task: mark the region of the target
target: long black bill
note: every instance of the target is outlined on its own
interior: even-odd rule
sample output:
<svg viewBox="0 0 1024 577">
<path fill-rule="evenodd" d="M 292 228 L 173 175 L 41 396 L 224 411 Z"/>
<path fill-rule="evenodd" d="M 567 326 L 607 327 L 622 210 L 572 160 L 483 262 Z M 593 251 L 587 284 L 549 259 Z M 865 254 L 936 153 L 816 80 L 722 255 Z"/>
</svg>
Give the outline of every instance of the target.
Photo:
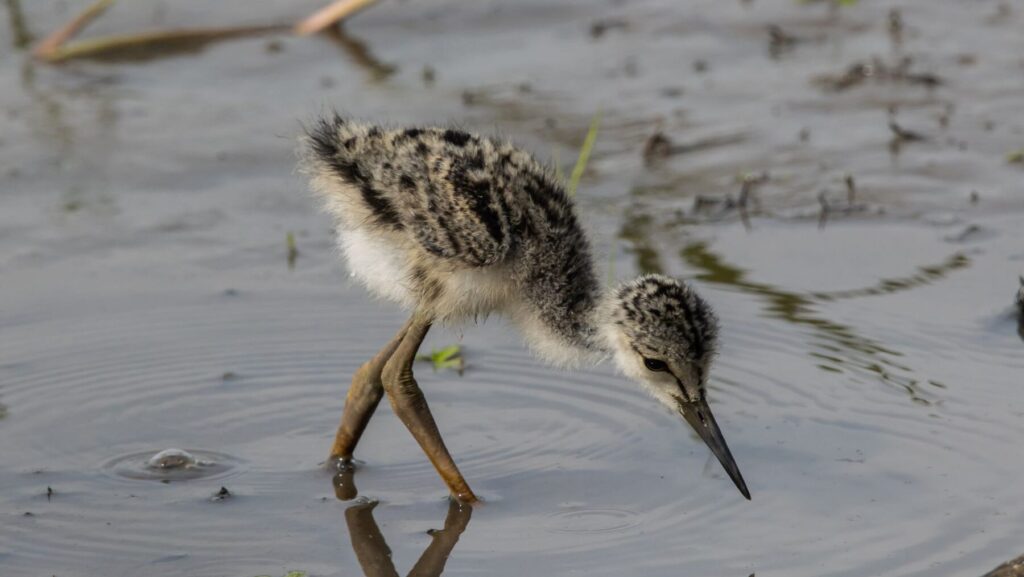
<svg viewBox="0 0 1024 577">
<path fill-rule="evenodd" d="M 705 399 L 688 403 L 684 402 L 679 404 L 681 414 L 707 445 L 720 462 L 741 493 L 747 500 L 751 499 L 750 493 L 709 407 Z"/>
</svg>

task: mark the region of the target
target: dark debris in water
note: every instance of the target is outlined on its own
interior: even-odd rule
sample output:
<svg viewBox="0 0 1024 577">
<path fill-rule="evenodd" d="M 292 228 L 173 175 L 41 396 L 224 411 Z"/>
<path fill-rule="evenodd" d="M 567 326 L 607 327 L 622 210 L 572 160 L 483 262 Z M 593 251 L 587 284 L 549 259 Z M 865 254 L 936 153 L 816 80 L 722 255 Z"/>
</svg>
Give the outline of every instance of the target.
<svg viewBox="0 0 1024 577">
<path fill-rule="evenodd" d="M 894 119 L 890 119 L 888 126 L 893 135 L 893 138 L 903 142 L 915 142 L 924 141 L 929 138 L 921 133 L 904 128 Z"/>
<path fill-rule="evenodd" d="M 876 57 L 868 61 L 859 61 L 849 65 L 843 73 L 836 75 L 824 75 L 814 79 L 814 83 L 823 89 L 830 92 L 842 92 L 862 85 L 870 81 L 878 83 L 898 83 L 921 86 L 932 89 L 944 84 L 944 80 L 936 74 L 924 72 L 917 72 L 912 70 L 914 63 L 912 58 L 907 55 L 894 64 L 888 64 L 880 58 Z"/>
<path fill-rule="evenodd" d="M 615 30 L 624 30 L 628 28 L 628 23 L 626 20 L 617 18 L 612 18 L 593 21 L 590 27 L 590 36 L 595 39 L 601 39 L 607 32 Z"/>
<path fill-rule="evenodd" d="M 770 56 L 774 59 L 778 59 L 783 55 L 791 51 L 800 43 L 805 40 L 786 32 L 778 25 L 773 24 L 768 26 L 769 42 L 768 51 Z"/>
<path fill-rule="evenodd" d="M 953 243 L 963 243 L 981 240 L 992 237 L 993 233 L 981 226 L 976 224 L 967 225 L 962 231 L 952 235 L 946 236 L 945 241 Z"/>
<path fill-rule="evenodd" d="M 421 77 L 423 82 L 425 86 L 431 86 L 435 83 L 437 74 L 435 69 L 429 65 L 424 65 L 421 73 Z"/>
<path fill-rule="evenodd" d="M 642 154 L 644 161 L 647 166 L 655 165 L 664 160 L 676 155 L 693 153 L 741 143 L 747 138 L 742 134 L 736 134 L 706 137 L 687 143 L 676 143 L 659 129 L 646 140 Z"/>
<path fill-rule="evenodd" d="M 218 502 L 223 501 L 229 499 L 233 497 L 233 495 L 226 487 L 222 486 L 219 490 L 211 496 L 210 500 L 214 502 Z"/>
</svg>

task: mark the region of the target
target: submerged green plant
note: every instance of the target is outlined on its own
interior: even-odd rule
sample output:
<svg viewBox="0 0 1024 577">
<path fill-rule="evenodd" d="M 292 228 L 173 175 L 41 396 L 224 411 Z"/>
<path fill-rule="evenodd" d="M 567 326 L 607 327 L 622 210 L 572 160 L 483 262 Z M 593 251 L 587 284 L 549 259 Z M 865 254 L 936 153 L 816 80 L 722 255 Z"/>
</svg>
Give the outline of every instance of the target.
<svg viewBox="0 0 1024 577">
<path fill-rule="evenodd" d="M 594 144 L 595 144 L 602 115 L 600 111 L 593 116 L 588 131 L 582 146 L 576 163 L 572 171 L 568 185 L 568 193 L 570 197 L 574 197 L 589 160 Z"/>
<path fill-rule="evenodd" d="M 293 233 L 289 231 L 286 236 L 287 258 L 289 269 L 294 268 L 295 263 L 299 254 L 296 243 L 295 237 Z"/>
<path fill-rule="evenodd" d="M 455 369 L 461 376 L 465 368 L 465 362 L 462 354 L 460 345 L 450 345 L 439 350 L 433 349 L 430 354 L 423 354 L 417 355 L 416 359 L 422 361 L 427 361 L 432 363 L 434 371 L 445 369 Z"/>
<path fill-rule="evenodd" d="M 1024 148 L 1023 148 L 1010 152 L 1007 156 L 1007 162 L 1014 164 L 1024 164 Z"/>
</svg>

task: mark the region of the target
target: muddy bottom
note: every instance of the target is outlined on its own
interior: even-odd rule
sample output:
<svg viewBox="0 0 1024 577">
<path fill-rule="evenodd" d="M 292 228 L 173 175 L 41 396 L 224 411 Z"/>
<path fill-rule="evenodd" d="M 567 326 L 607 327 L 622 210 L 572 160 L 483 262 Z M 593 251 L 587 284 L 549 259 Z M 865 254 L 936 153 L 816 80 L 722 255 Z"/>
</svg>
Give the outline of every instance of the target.
<svg viewBox="0 0 1024 577">
<path fill-rule="evenodd" d="M 0 31 L 0 466 L 0 575 L 276 576 L 297 570 L 316 576 L 382 575 L 723 575 L 771 577 L 978 575 L 1021 553 L 1024 413 L 1024 338 L 1013 303 L 1024 261 L 1024 170 L 1007 155 L 1023 146 L 1024 12 L 992 2 L 869 2 L 830 14 L 827 6 L 780 1 L 675 3 L 654 0 L 620 5 L 601 2 L 383 3 L 349 23 L 346 42 L 285 37 L 236 40 L 192 52 L 44 66 L 31 63 L 9 27 Z M 754 497 L 747 503 L 688 427 L 606 366 L 568 373 L 540 366 L 501 319 L 431 332 L 423 350 L 462 343 L 465 374 L 419 364 L 417 376 L 453 455 L 483 504 L 470 511 L 451 506 L 438 476 L 385 402 L 360 443 L 354 479 L 323 468 L 351 373 L 391 337 L 404 320 L 397 310 L 370 300 L 337 263 L 327 219 L 318 214 L 293 166 L 299 123 L 332 106 L 359 117 L 400 123 L 457 121 L 469 129 L 503 133 L 569 170 L 594 112 L 604 113 L 598 143 L 577 199 L 604 277 L 624 279 L 645 270 L 689 278 L 719 312 L 723 343 L 710 383 L 711 404 Z M 97 35 L 161 26 L 240 24 L 228 6 L 186 3 L 118 6 L 87 32 Z M 38 1 L 20 5 L 27 32 L 41 35 L 72 16 L 61 2 Z M 319 2 L 254 2 L 242 23 L 275 22 L 318 6 Z"/>
</svg>

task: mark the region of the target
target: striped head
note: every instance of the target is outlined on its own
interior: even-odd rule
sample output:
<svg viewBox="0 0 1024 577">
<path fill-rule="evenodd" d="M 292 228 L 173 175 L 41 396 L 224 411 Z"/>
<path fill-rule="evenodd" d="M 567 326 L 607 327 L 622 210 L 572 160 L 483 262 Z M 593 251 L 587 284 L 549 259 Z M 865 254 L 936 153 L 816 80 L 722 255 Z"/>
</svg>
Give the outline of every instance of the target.
<svg viewBox="0 0 1024 577">
<path fill-rule="evenodd" d="M 749 493 L 706 401 L 705 387 L 717 345 L 718 321 L 710 305 L 682 281 L 660 275 L 644 275 L 613 290 L 605 298 L 601 331 L 619 369 L 644 387 L 659 401 L 681 416 L 692 426 L 718 458 L 741 492 L 749 499 Z"/>
</svg>

